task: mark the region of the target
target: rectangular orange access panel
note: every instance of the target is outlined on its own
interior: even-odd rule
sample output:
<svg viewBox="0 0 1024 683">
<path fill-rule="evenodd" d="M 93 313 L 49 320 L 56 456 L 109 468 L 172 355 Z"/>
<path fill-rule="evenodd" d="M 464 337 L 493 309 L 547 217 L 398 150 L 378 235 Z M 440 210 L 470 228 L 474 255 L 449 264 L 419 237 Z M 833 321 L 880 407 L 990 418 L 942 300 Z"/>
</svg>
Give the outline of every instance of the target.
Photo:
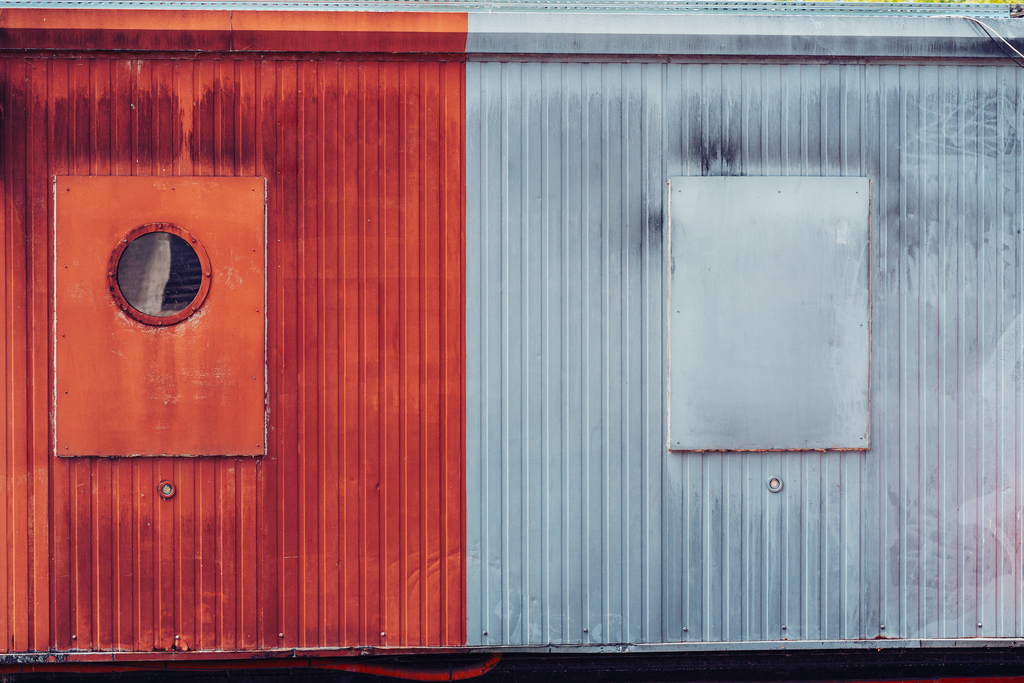
<svg viewBox="0 0 1024 683">
<path fill-rule="evenodd" d="M 259 178 L 65 176 L 55 178 L 54 401 L 53 409 L 54 449 L 57 456 L 261 455 L 266 452 L 265 180 Z"/>
</svg>

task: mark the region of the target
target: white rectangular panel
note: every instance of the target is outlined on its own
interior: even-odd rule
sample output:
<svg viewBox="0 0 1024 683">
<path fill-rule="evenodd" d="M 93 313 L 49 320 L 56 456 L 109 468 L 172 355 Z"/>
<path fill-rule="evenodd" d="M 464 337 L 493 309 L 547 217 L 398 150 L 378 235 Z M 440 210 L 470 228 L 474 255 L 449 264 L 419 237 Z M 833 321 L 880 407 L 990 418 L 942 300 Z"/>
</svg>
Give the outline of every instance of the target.
<svg viewBox="0 0 1024 683">
<path fill-rule="evenodd" d="M 869 311 L 868 248 L 869 186 L 867 178 L 765 177 L 677 177 L 671 179 L 669 293 L 669 448 L 673 450 L 765 450 L 866 449 L 869 445 Z"/>
</svg>

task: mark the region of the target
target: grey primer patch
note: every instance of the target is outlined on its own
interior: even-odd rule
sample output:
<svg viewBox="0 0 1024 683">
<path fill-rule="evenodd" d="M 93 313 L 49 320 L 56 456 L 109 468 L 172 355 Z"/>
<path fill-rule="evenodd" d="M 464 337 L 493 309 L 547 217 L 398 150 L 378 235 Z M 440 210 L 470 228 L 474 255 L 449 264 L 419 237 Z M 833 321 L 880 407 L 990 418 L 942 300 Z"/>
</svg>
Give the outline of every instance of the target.
<svg viewBox="0 0 1024 683">
<path fill-rule="evenodd" d="M 670 314 L 669 366 L 669 448 L 673 450 L 769 450 L 866 449 L 869 445 L 869 181 L 865 178 L 754 177 L 676 177 L 671 179 L 669 300 Z"/>
</svg>

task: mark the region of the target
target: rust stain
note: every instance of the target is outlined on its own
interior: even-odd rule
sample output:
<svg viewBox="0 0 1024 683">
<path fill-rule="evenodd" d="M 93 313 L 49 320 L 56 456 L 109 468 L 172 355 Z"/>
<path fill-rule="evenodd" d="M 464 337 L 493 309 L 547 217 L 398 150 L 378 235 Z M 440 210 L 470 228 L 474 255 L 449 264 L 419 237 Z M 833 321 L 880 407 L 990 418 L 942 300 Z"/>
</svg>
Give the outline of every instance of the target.
<svg viewBox="0 0 1024 683">
<path fill-rule="evenodd" d="M 6 367 L 0 461 L 12 483 L 0 520 L 11 533 L 9 554 L 0 558 L 0 599 L 11 607 L 0 618 L 0 652 L 124 651 L 140 657 L 198 655 L 194 650 L 272 654 L 281 648 L 454 646 L 464 643 L 464 322 L 463 64 L 437 61 L 306 61 L 263 59 L 26 59 L 0 58 L 0 184 L 2 188 L 0 289 L 5 329 L 0 348 Z M 52 177 L 71 176 L 240 176 L 268 178 L 268 453 L 263 458 L 53 458 L 51 437 L 53 297 Z M 166 479 L 177 487 L 173 498 L 162 500 L 156 486 Z"/>
</svg>

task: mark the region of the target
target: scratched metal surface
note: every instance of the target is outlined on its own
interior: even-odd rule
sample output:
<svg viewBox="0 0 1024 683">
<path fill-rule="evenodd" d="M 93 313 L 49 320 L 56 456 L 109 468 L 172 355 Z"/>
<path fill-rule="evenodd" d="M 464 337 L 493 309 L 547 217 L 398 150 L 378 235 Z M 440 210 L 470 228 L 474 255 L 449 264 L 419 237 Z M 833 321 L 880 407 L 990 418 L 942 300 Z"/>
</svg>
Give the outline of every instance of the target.
<svg viewBox="0 0 1024 683">
<path fill-rule="evenodd" d="M 667 389 L 668 444 L 673 451 L 863 449 L 869 446 L 869 326 L 868 235 L 869 183 L 865 177 L 675 177 L 670 180 L 668 247 L 669 252 Z"/>
<path fill-rule="evenodd" d="M 927 639 L 935 645 L 966 644 L 970 638 L 1024 635 L 1022 527 L 1024 399 L 1021 383 L 1022 204 L 1021 102 L 1024 74 L 1020 69 L 947 65 L 587 64 L 491 62 L 467 65 L 467 631 L 470 644 L 840 641 L 880 638 Z M 871 265 L 872 286 L 871 448 L 868 452 L 672 453 L 665 450 L 665 212 L 667 178 L 678 175 L 866 176 L 872 180 Z M 781 494 L 767 492 L 770 475 L 785 480 Z"/>
<path fill-rule="evenodd" d="M 770 12 L 771 5 L 755 11 L 750 6 L 730 7 L 709 4 L 700 12 L 642 12 L 618 14 L 609 12 L 469 12 L 466 51 L 483 57 L 490 54 L 659 55 L 664 59 L 716 57 L 730 59 L 738 56 L 825 59 L 838 57 L 883 59 L 889 61 L 911 58 L 990 58 L 1005 59 L 1010 50 L 995 38 L 996 34 L 1012 41 L 1020 40 L 1024 25 L 1009 16 L 978 18 L 956 5 L 946 5 L 935 17 L 909 13 L 831 12 L 823 8 L 821 16 L 802 11 L 804 5 L 786 3 L 793 11 Z"/>
</svg>

